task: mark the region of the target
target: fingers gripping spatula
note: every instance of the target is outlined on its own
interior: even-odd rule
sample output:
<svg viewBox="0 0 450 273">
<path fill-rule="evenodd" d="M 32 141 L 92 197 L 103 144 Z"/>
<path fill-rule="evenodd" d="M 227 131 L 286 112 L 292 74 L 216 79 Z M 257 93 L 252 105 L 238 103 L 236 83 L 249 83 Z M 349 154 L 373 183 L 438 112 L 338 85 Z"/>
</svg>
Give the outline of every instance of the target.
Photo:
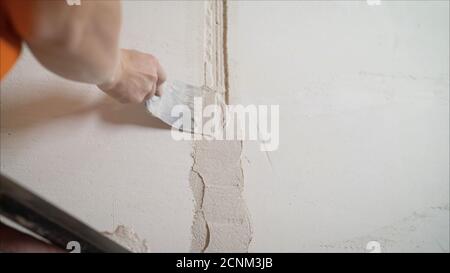
<svg viewBox="0 0 450 273">
<path fill-rule="evenodd" d="M 158 118 L 167 124 L 179 130 L 187 132 L 194 132 L 194 97 L 201 98 L 206 88 L 204 87 L 199 87 L 179 81 L 166 81 L 162 87 L 162 96 L 154 96 L 147 100 L 145 103 L 147 110 L 154 116 Z M 176 115 L 172 115 L 172 109 L 178 105 L 183 105 L 191 112 L 191 128 L 183 128 L 182 124 L 175 122 L 181 118 Z"/>
</svg>

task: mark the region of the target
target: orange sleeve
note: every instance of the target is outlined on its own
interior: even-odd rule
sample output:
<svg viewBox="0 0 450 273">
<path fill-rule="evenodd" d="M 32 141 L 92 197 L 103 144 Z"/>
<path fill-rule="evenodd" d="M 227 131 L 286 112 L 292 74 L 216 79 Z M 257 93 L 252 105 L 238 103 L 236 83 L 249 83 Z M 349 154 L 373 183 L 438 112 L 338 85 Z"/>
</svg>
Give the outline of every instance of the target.
<svg viewBox="0 0 450 273">
<path fill-rule="evenodd" d="M 21 50 L 21 41 L 19 37 L 13 32 L 6 31 L 2 28 L 0 31 L 0 79 L 2 79 L 13 66 L 18 58 L 20 54 Z"/>
<path fill-rule="evenodd" d="M 21 44 L 22 40 L 19 35 L 15 30 L 11 23 L 9 16 L 9 12 L 6 10 L 6 6 L 9 1 L 3 1 L 0 5 L 0 79 L 2 79 L 14 65 L 18 58 L 20 54 L 21 50 Z M 26 16 L 19 16 L 18 20 L 27 20 Z"/>
</svg>

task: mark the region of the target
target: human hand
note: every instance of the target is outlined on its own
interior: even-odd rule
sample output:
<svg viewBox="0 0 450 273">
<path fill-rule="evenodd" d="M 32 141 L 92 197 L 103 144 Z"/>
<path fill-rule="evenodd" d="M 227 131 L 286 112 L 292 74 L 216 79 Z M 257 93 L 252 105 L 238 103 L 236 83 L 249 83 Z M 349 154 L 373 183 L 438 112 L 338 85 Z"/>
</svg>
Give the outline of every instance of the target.
<svg viewBox="0 0 450 273">
<path fill-rule="evenodd" d="M 140 103 L 148 99 L 154 95 L 162 96 L 162 92 L 160 88 L 161 84 L 166 80 L 166 75 L 158 60 L 152 55 L 133 50 L 122 49 L 120 56 L 120 63 L 112 80 L 97 86 L 106 93 L 119 101 L 123 103 Z"/>
</svg>

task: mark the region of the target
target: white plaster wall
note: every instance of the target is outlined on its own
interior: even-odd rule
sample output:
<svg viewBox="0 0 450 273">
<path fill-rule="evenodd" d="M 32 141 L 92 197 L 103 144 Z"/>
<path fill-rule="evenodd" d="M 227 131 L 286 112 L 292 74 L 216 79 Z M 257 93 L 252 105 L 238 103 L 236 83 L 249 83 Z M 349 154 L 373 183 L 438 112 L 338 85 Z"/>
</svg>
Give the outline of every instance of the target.
<svg viewBox="0 0 450 273">
<path fill-rule="evenodd" d="M 192 193 L 189 187 L 189 175 L 192 165 L 191 142 L 174 142 L 167 127 L 146 113 L 143 106 L 120 105 L 93 87 L 64 80 L 47 72 L 25 51 L 19 62 L 6 80 L 1 82 L 1 171 L 14 178 L 99 230 L 112 230 L 119 224 L 133 227 L 141 238 L 145 238 L 152 251 L 189 251 L 191 240 L 190 231 L 193 213 Z M 123 1 L 124 11 L 122 42 L 123 47 L 138 49 L 156 55 L 167 70 L 169 78 L 178 79 L 198 85 L 202 84 L 203 68 L 203 2 L 169 1 Z"/>
<path fill-rule="evenodd" d="M 447 1 L 382 1 L 382 6 L 368 6 L 365 1 L 285 1 L 231 1 L 228 5 L 228 38 L 230 81 L 230 104 L 280 104 L 280 146 L 278 151 L 266 153 L 260 152 L 258 142 L 244 142 L 243 164 L 245 181 L 245 196 L 253 224 L 253 239 L 249 251 L 364 251 L 368 241 L 375 240 L 380 242 L 382 251 L 449 251 L 449 5 Z"/>
<path fill-rule="evenodd" d="M 228 5 L 228 62 L 230 86 L 229 97 L 232 104 L 280 104 L 280 148 L 277 152 L 262 153 L 257 142 L 245 142 L 242 157 L 244 173 L 244 197 L 249 209 L 253 234 L 249 251 L 365 251 L 366 242 L 379 240 L 383 251 L 448 251 L 449 237 L 449 147 L 448 76 L 449 70 L 448 1 L 383 2 L 381 6 L 367 6 L 366 2 L 322 1 L 314 2 L 300 1 L 230 1 Z M 120 224 L 133 227 L 148 243 L 152 251 L 189 251 L 191 242 L 190 230 L 193 217 L 193 195 L 188 185 L 192 165 L 192 142 L 174 142 L 163 124 L 147 115 L 142 107 L 118 104 L 93 87 L 63 80 L 47 72 L 25 51 L 14 71 L 1 83 L 0 166 L 1 170 L 98 229 L 111 230 Z M 124 1 L 123 46 L 153 53 L 160 58 L 170 77 L 199 85 L 203 83 L 205 2 L 197 1 L 128 1 Z"/>
</svg>

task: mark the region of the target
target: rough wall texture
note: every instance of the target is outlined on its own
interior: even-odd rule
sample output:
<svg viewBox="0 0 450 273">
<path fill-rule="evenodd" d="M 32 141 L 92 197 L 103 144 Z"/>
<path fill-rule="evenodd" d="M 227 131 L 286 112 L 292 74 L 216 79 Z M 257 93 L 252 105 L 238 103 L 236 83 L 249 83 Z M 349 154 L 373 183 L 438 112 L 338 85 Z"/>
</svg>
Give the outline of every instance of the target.
<svg viewBox="0 0 450 273">
<path fill-rule="evenodd" d="M 194 221 L 192 229 L 193 234 L 192 251 L 197 252 L 247 252 L 251 237 L 251 228 L 247 209 L 242 196 L 243 188 L 243 175 L 241 164 L 242 141 L 199 140 L 194 142 L 194 150 L 193 154 L 194 162 L 192 169 L 190 181 L 196 203 Z M 216 104 L 224 110 L 227 91 L 226 43 L 226 19 L 225 15 L 226 5 L 221 1 L 205 2 L 205 85 L 215 92 L 204 94 L 205 105 Z"/>
</svg>

